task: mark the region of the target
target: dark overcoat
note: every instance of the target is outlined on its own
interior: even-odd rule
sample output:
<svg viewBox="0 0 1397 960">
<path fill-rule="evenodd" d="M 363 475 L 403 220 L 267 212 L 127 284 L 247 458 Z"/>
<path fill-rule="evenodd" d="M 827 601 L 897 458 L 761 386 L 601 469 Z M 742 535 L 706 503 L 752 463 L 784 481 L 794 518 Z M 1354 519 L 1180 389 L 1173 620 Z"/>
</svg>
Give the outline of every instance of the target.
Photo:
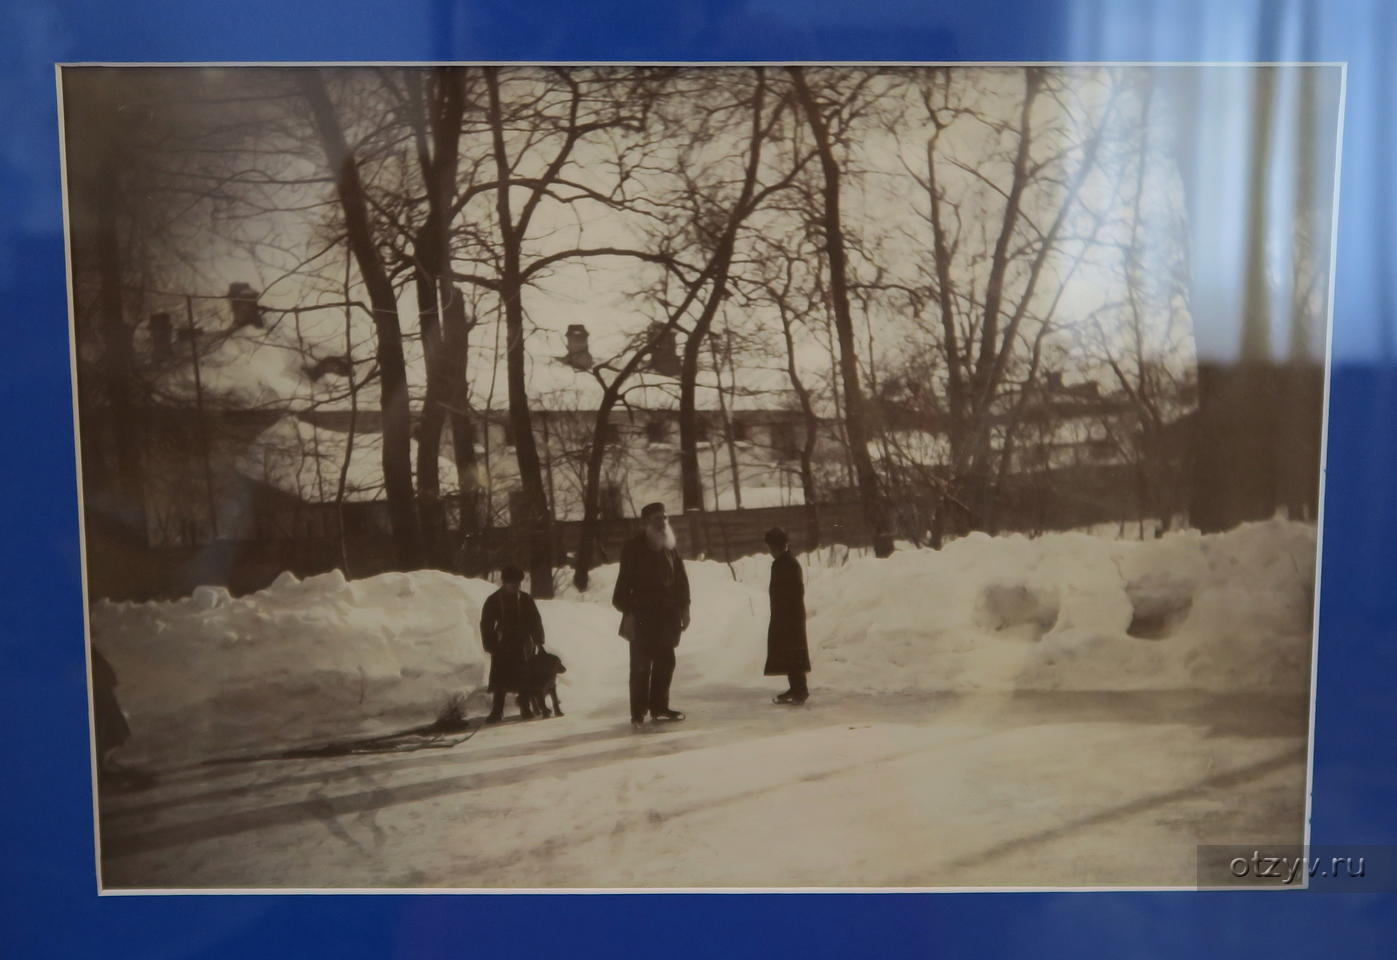
<svg viewBox="0 0 1397 960">
<path fill-rule="evenodd" d="M 771 612 L 767 641 L 767 658 L 764 671 L 765 675 L 786 675 L 797 672 L 810 672 L 810 667 L 805 620 L 803 577 L 799 562 L 787 550 L 773 559 L 769 592 Z"/>
<path fill-rule="evenodd" d="M 483 646 L 491 658 L 488 685 L 491 692 L 521 692 L 529 687 L 528 663 L 544 644 L 544 631 L 537 605 L 529 594 L 519 591 L 512 596 L 502 589 L 489 596 L 483 605 L 480 628 Z"/>
<path fill-rule="evenodd" d="M 114 689 L 118 682 L 114 668 L 95 647 L 91 650 L 92 664 L 94 714 L 94 723 L 99 754 L 121 745 L 129 739 L 131 731 L 126 717 L 118 702 Z"/>
<path fill-rule="evenodd" d="M 645 644 L 678 645 L 682 616 L 690 607 L 690 588 L 682 559 L 676 550 L 651 548 L 644 532 L 625 542 L 622 551 L 620 568 L 612 599 L 613 605 L 617 611 L 635 618 L 636 636 Z"/>
</svg>

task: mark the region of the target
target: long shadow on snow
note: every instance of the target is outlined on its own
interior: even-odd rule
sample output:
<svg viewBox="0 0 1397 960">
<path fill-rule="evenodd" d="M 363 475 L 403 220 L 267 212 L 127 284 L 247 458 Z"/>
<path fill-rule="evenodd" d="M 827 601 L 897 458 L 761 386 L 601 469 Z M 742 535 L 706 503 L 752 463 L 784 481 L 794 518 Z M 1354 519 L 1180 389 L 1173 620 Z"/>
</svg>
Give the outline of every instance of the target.
<svg viewBox="0 0 1397 960">
<path fill-rule="evenodd" d="M 954 707 L 983 703 L 995 705 L 995 712 L 1010 723 L 1075 722 L 1123 722 L 1201 725 L 1216 735 L 1266 737 L 1304 734 L 1307 717 L 1300 703 L 1295 710 L 1278 709 L 1276 698 L 1263 695 L 1217 695 L 1188 691 L 1024 691 L 1007 694 L 927 693 L 831 698 L 823 708 L 771 708 L 754 715 L 775 722 L 766 725 L 774 733 L 809 724 L 810 718 L 826 714 L 826 722 L 923 720 Z M 611 728 L 469 751 L 458 762 L 516 756 L 607 740 L 625 740 L 629 746 L 571 761 L 554 757 L 506 770 L 396 787 L 392 804 L 436 795 L 431 785 L 471 780 L 482 786 L 521 782 L 536 770 L 551 775 L 592 767 L 624 757 L 665 755 L 687 749 L 688 739 L 637 750 L 633 734 L 626 728 Z M 141 815 L 308 784 L 322 786 L 359 777 L 365 768 L 383 762 L 379 761 L 325 769 L 103 811 L 104 835 L 111 825 Z M 153 849 L 209 837 L 239 833 L 272 823 L 255 810 L 104 838 L 104 856 L 123 856 L 133 848 Z M 293 759 L 314 760 L 376 751 L 343 747 L 391 743 L 406 734 L 421 736 L 430 726 L 389 735 L 310 749 L 216 762 L 230 769 L 240 763 Z M 699 702 L 712 707 L 756 703 L 752 690 L 704 688 Z M 266 807 L 287 824 L 301 818 L 289 813 L 303 806 L 302 800 Z M 393 762 L 393 771 L 441 765 L 439 756 Z M 702 746 L 714 746 L 740 737 L 743 731 L 718 727 Z M 198 833 L 202 824 L 240 824 L 246 818 L 246 825 Z M 744 719 L 739 715 L 717 710 L 718 717 Z M 377 752 L 398 753 L 394 748 Z"/>
<path fill-rule="evenodd" d="M 255 763 L 264 765 L 264 769 L 275 771 L 280 761 L 295 759 L 303 761 L 285 774 L 266 777 L 229 787 L 157 799 L 136 805 L 122 806 L 103 811 L 103 823 L 119 821 L 150 813 L 162 812 L 184 806 L 255 795 L 266 791 L 306 785 L 326 785 L 358 778 L 365 769 L 380 769 L 384 760 L 380 757 L 351 765 L 322 766 L 313 762 L 374 753 L 401 754 L 398 750 L 375 751 L 358 750 L 345 753 L 326 753 L 313 749 L 208 762 L 229 774 L 246 769 L 245 765 Z M 393 760 L 391 770 L 396 772 L 428 767 L 440 767 L 444 761 L 455 763 L 482 761 L 511 756 L 525 756 L 537 750 L 556 750 L 599 741 L 632 739 L 630 730 L 618 727 L 556 736 L 521 744 L 516 741 L 493 747 L 482 747 L 477 740 L 468 753 L 453 754 L 449 758 L 438 752 L 429 757 Z M 314 764 L 308 772 L 306 762 Z M 503 726 L 513 726 L 506 720 Z"/>
<path fill-rule="evenodd" d="M 669 755 L 686 749 L 687 740 L 658 736 L 643 738 L 643 742 L 567 760 L 550 757 L 502 770 L 452 776 L 396 787 L 389 790 L 377 789 L 330 798 L 320 795 L 310 800 L 299 800 L 126 834 L 103 829 L 102 859 L 117 858 L 165 848 L 324 818 L 329 813 L 340 817 L 472 790 L 521 783 L 540 773 L 554 777 L 604 766 L 618 760 Z"/>
<path fill-rule="evenodd" d="M 1307 759 L 1307 750 L 1298 748 L 1242 767 L 1214 774 L 1188 786 L 1144 796 L 1059 825 L 1049 829 L 1003 841 L 952 862 L 943 868 L 949 870 L 977 867 L 1028 849 L 1060 839 L 1075 832 L 1102 825 L 1185 800 L 1204 790 L 1237 787 L 1250 780 L 1287 768 L 1303 767 Z M 929 885 L 925 878 L 903 878 L 895 884 L 899 886 Z M 1297 812 L 1303 820 L 1303 798 L 1297 797 Z M 1303 822 L 1297 822 L 1298 833 L 1303 837 Z M 1014 882 L 1008 880 L 1004 885 L 1012 886 Z M 1138 884 L 1120 884 L 1125 887 Z"/>
</svg>

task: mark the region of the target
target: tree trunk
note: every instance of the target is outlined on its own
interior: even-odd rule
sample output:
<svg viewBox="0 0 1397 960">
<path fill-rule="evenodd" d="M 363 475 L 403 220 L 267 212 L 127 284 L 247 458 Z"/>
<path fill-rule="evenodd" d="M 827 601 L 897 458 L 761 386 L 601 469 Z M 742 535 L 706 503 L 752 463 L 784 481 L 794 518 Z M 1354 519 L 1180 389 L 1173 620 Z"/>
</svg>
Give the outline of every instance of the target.
<svg viewBox="0 0 1397 960">
<path fill-rule="evenodd" d="M 378 367 L 380 373 L 383 438 L 382 468 L 398 563 L 401 569 L 413 569 L 421 561 L 420 527 L 414 497 L 411 456 L 411 418 L 400 322 L 394 290 L 372 236 L 365 193 L 359 174 L 356 157 L 349 148 L 319 70 L 311 69 L 296 74 L 311 111 L 330 168 L 343 215 L 349 244 L 374 311 Z"/>
<path fill-rule="evenodd" d="M 821 534 L 817 502 L 818 496 L 813 466 L 815 449 L 818 439 L 818 421 L 809 392 L 798 372 L 791 316 L 783 302 L 779 307 L 786 350 L 787 373 L 801 407 L 804 429 L 804 437 L 800 453 L 800 472 L 805 508 L 807 532 L 806 550 L 815 550 L 819 546 Z"/>
<path fill-rule="evenodd" d="M 936 148 L 938 134 L 927 140 L 928 193 L 930 217 L 933 231 L 933 249 L 939 307 L 947 372 L 948 439 L 954 475 L 958 475 L 965 445 L 964 430 L 967 413 L 962 370 L 963 362 L 956 321 L 956 290 L 951 271 L 951 254 L 941 207 L 942 200 L 937 177 Z M 934 545 L 939 548 L 944 525 L 945 499 L 943 495 L 933 533 Z"/>
<path fill-rule="evenodd" d="M 426 388 L 421 415 L 417 425 L 418 444 L 416 470 L 418 507 L 425 548 L 425 560 L 430 566 L 440 569 L 450 569 L 450 556 L 444 505 L 441 501 L 439 464 L 442 432 L 445 423 L 443 355 L 434 276 L 429 273 L 427 265 L 436 260 L 431 242 L 419 237 L 414 275 L 426 373 Z"/>
<path fill-rule="evenodd" d="M 697 450 L 697 420 L 695 406 L 695 393 L 699 358 L 713 321 L 727 293 L 727 282 L 738 231 L 750 212 L 758 178 L 763 137 L 762 124 L 765 93 L 765 72 L 758 66 L 753 97 L 748 159 L 740 194 L 729 213 L 723 232 L 717 243 L 710 262 L 712 285 L 703 309 L 688 336 L 682 360 L 680 390 L 680 454 L 682 505 L 685 512 L 704 509 Z"/>
<path fill-rule="evenodd" d="M 816 143 L 824 176 L 822 220 L 825 250 L 830 269 L 830 291 L 840 351 L 839 358 L 849 444 L 865 516 L 870 529 L 876 557 L 888 557 L 894 551 L 886 501 L 868 451 L 865 402 L 859 380 L 852 319 L 847 287 L 847 261 L 840 210 L 840 174 L 827 126 L 800 67 L 789 67 Z"/>
<path fill-rule="evenodd" d="M 443 327 L 443 362 L 446 391 L 445 403 L 451 432 L 453 459 L 457 471 L 462 514 L 462 527 L 467 531 L 475 531 L 479 525 L 479 508 L 480 486 L 478 474 L 478 462 L 475 449 L 476 431 L 469 410 L 468 383 L 466 378 L 470 324 L 466 316 L 462 294 L 452 285 L 443 281 L 444 292 L 441 296 Z"/>
<path fill-rule="evenodd" d="M 720 420 L 723 432 L 723 441 L 728 453 L 728 463 L 734 495 L 734 509 L 742 509 L 742 499 L 740 466 L 732 419 L 722 378 L 723 357 L 717 346 L 716 338 L 711 338 L 710 343 L 716 381 Z M 714 456 L 713 483 L 715 510 L 722 508 L 719 502 L 720 485 L 718 478 L 717 456 Z M 727 360 L 731 365 L 732 359 L 731 329 L 726 329 L 726 348 Z M 735 392 L 736 386 L 735 381 L 733 385 Z"/>
<path fill-rule="evenodd" d="M 596 546 L 596 528 L 599 512 L 600 485 L 606 450 L 606 428 L 618 394 L 615 389 L 606 389 L 596 415 L 592 441 L 589 451 L 583 493 L 584 511 L 574 565 L 573 581 L 578 590 L 586 590 L 589 583 L 589 575 Z"/>
<path fill-rule="evenodd" d="M 1005 199 L 1005 209 L 991 256 L 977 345 L 966 343 L 963 361 L 970 366 L 964 407 L 958 415 L 964 419 L 952 435 L 961 442 L 952 446 L 952 460 L 960 497 L 970 510 L 966 520 L 971 529 L 986 529 L 993 495 L 991 420 L 996 386 L 996 360 L 1000 346 L 999 332 L 1005 284 L 1011 259 L 1010 246 L 1021 214 L 1020 205 L 1030 177 L 1030 149 L 1032 142 L 1032 108 L 1041 87 L 1042 75 L 1036 67 L 1024 70 L 1025 91 L 1017 124 L 1018 139 L 1012 170 L 1013 175 Z"/>
<path fill-rule="evenodd" d="M 700 352 L 718 308 L 726 291 L 726 281 L 732 253 L 732 243 L 725 236 L 714 256 L 717 266 L 710 295 L 686 342 L 681 368 L 679 424 L 682 507 L 685 512 L 704 509 L 697 449 L 696 383 Z"/>
<path fill-rule="evenodd" d="M 486 70 L 492 134 L 497 176 L 496 204 L 501 236 L 501 267 L 498 290 L 506 322 L 506 366 L 509 412 L 523 497 L 523 532 L 527 551 L 531 593 L 540 598 L 553 597 L 550 520 L 526 387 L 524 319 L 522 299 L 523 283 L 521 264 L 522 237 L 513 220 L 510 201 L 511 168 L 506 152 L 497 67 Z M 519 525 L 520 518 L 511 517 L 512 524 Z"/>
<path fill-rule="evenodd" d="M 464 412 L 464 385 L 466 330 L 464 311 L 459 309 L 459 294 L 449 282 L 451 201 L 455 195 L 464 96 L 462 67 L 435 67 L 430 74 L 431 88 L 425 96 L 414 74 L 408 76 L 408 90 L 413 110 L 413 125 L 428 209 L 425 223 L 414 239 L 414 274 L 426 371 L 426 394 L 418 430 L 417 478 L 422 522 L 432 565 L 444 569 L 453 568 L 445 505 L 440 500 L 439 470 L 441 437 L 449 409 Z M 460 469 L 459 428 L 453 421 L 453 451 L 462 488 L 467 482 Z M 464 453 L 474 461 L 473 441 Z M 463 511 L 469 497 L 462 496 Z"/>
<path fill-rule="evenodd" d="M 341 569 L 346 578 L 352 578 L 344 504 L 350 468 L 355 446 L 358 415 L 358 385 L 355 373 L 353 356 L 352 315 L 349 303 L 351 294 L 349 257 L 346 257 L 343 290 L 345 305 L 345 356 L 348 374 L 349 420 L 345 443 L 345 450 L 337 481 L 335 500 L 335 507 L 339 538 Z"/>
</svg>

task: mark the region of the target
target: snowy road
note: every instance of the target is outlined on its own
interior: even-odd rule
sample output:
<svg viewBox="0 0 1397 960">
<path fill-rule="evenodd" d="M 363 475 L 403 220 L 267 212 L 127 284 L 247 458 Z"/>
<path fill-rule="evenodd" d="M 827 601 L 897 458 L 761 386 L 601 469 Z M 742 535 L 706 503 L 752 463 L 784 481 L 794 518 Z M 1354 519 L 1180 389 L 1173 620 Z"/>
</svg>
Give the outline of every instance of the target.
<svg viewBox="0 0 1397 960">
<path fill-rule="evenodd" d="M 190 766 L 166 772 L 151 790 L 103 793 L 101 814 L 105 888 L 450 888 L 1192 886 L 1196 843 L 1300 841 L 1305 781 L 1305 715 L 1302 701 L 1155 692 L 860 696 L 820 696 L 801 709 L 771 707 L 767 687 L 686 689 L 677 681 L 676 699 L 691 719 L 641 734 L 631 731 L 621 702 L 602 712 L 489 728 L 451 749 Z"/>
</svg>

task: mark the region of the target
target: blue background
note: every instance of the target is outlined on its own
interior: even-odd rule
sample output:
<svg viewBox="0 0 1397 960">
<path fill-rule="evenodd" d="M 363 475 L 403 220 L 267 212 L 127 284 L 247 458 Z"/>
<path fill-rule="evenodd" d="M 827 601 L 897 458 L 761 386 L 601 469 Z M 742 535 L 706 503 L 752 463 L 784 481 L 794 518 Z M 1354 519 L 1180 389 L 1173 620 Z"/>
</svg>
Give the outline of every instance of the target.
<svg viewBox="0 0 1397 960">
<path fill-rule="evenodd" d="M 1397 711 L 1392 702 L 1397 665 L 1397 513 L 1389 493 L 1397 476 L 1397 192 L 1388 181 L 1397 140 L 1391 115 L 1397 14 L 1387 2 L 1116 2 L 1019 0 L 937 3 L 926 0 L 688 0 L 617 2 L 245 0 L 113 3 L 0 1 L 0 302 L 6 330 L 0 346 L 0 446 L 12 459 L 0 473 L 0 699 L 7 751 L 0 797 L 0 949 L 6 956 L 237 957 L 261 956 L 420 957 L 653 954 L 652 960 L 698 956 L 915 954 L 1173 956 L 1397 955 L 1397 895 L 1305 893 L 575 897 L 96 897 L 93 855 L 75 481 L 53 63 L 74 61 L 540 59 L 1328 60 L 1349 62 L 1328 451 L 1312 839 L 1315 844 L 1397 843 Z"/>
</svg>

